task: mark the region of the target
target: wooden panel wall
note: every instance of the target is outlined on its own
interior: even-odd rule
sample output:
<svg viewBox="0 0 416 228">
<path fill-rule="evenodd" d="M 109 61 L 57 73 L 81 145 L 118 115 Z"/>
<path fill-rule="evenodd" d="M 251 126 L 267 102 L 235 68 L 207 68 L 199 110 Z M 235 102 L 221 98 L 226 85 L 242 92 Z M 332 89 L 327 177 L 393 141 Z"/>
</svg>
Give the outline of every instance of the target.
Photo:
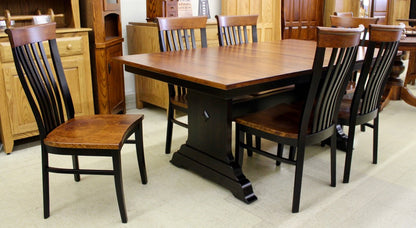
<svg viewBox="0 0 416 228">
<path fill-rule="evenodd" d="M 397 24 L 399 23 L 395 20 L 398 19 L 405 19 L 409 18 L 409 16 L 410 4 L 411 0 L 390 0 L 389 3 L 388 22 L 386 23 L 391 24 Z M 408 23 L 405 24 L 408 25 Z"/>
<path fill-rule="evenodd" d="M 329 15 L 332 15 L 334 11 L 353 11 L 354 15 L 358 15 L 359 7 L 359 0 L 325 0 L 324 26 L 329 26 L 330 24 Z M 405 18 L 409 18 L 410 0 L 388 0 L 387 24 L 398 24 L 397 19 Z"/>
<path fill-rule="evenodd" d="M 259 41 L 271 41 L 280 39 L 280 24 L 281 10 L 280 6 L 281 4 L 281 0 L 222 0 L 221 13 L 223 15 L 250 15 L 257 14 L 259 15 L 258 26 L 258 35 Z"/>
<path fill-rule="evenodd" d="M 299 39 L 314 40 L 316 37 L 316 26 L 323 26 L 324 0 L 284 0 L 284 25 L 285 23 L 284 35 L 283 35 L 285 39 Z"/>
</svg>

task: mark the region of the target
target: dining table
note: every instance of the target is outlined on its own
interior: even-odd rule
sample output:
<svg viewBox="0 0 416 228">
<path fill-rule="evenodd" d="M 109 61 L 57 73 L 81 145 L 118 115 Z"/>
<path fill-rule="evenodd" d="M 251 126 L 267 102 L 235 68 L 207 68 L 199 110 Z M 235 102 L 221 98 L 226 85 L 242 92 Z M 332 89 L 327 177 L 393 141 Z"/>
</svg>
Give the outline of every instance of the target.
<svg viewBox="0 0 416 228">
<path fill-rule="evenodd" d="M 397 55 L 395 62 L 393 66 L 392 71 L 386 85 L 385 95 L 382 104 L 382 108 L 386 107 L 390 100 L 402 100 L 408 104 L 412 106 L 416 107 L 416 95 L 412 93 L 412 92 L 408 85 L 414 85 L 416 78 L 416 34 L 409 34 L 402 39 L 401 39 L 399 44 L 398 51 L 409 52 L 408 56 L 408 64 L 404 81 L 400 76 L 405 70 L 405 66 L 403 62 L 403 58 L 402 54 Z"/>
<path fill-rule="evenodd" d="M 171 162 L 175 166 L 187 169 L 221 185 L 232 192 L 235 197 L 247 203 L 251 203 L 257 199 L 250 181 L 244 174 L 242 169 L 234 158 L 233 152 L 232 129 L 232 122 L 234 118 L 245 113 L 255 111 L 279 101 L 266 96 L 265 99 L 247 99 L 245 103 L 244 98 L 260 92 L 289 85 L 307 83 L 312 73 L 312 68 L 316 47 L 316 41 L 286 39 L 273 42 L 263 42 L 221 47 L 200 48 L 180 51 L 127 55 L 112 58 L 113 60 L 125 66 L 125 70 L 129 72 L 169 83 L 180 85 L 188 89 L 188 137 L 186 141 L 172 157 Z M 357 59 L 359 63 L 364 57 L 364 49 L 360 48 Z"/>
</svg>

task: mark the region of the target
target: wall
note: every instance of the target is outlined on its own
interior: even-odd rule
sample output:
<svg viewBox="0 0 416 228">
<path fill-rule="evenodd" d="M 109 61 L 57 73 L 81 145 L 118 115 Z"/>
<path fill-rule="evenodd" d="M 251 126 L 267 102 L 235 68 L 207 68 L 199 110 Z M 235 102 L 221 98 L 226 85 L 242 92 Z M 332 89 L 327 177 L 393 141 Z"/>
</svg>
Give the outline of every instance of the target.
<svg viewBox="0 0 416 228">
<path fill-rule="evenodd" d="M 120 0 L 121 4 L 121 20 L 124 40 L 123 45 L 123 53 L 128 55 L 127 42 L 126 25 L 130 22 L 146 22 L 146 0 Z M 127 99 L 134 99 L 135 90 L 134 85 L 135 85 L 134 80 L 134 75 L 128 72 L 125 72 L 125 93 Z M 209 0 L 210 13 L 212 20 L 216 14 L 220 14 L 221 8 L 221 0 Z M 198 4 L 199 0 L 191 0 L 193 9 L 193 15 L 198 15 Z M 134 102 L 136 101 L 127 100 L 127 102 Z"/>
</svg>

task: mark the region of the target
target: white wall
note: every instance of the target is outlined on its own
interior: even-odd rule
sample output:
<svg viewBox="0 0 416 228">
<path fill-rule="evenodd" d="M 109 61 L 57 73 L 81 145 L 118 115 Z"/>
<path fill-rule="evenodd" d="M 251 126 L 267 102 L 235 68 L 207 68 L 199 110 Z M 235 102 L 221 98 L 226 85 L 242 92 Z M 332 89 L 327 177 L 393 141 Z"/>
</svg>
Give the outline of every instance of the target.
<svg viewBox="0 0 416 228">
<path fill-rule="evenodd" d="M 124 55 L 128 54 L 127 44 L 127 40 L 126 25 L 130 22 L 146 22 L 146 0 L 120 0 L 121 4 L 121 20 L 124 40 L 123 45 L 123 51 Z M 128 95 L 135 94 L 135 90 L 134 75 L 128 72 L 125 72 L 125 92 L 126 96 L 133 97 Z M 221 0 L 208 0 L 209 5 L 211 18 L 214 18 L 215 14 L 220 14 L 221 4 Z M 193 14 L 196 15 L 198 14 L 198 4 L 199 0 L 191 0 L 193 9 Z"/>
</svg>

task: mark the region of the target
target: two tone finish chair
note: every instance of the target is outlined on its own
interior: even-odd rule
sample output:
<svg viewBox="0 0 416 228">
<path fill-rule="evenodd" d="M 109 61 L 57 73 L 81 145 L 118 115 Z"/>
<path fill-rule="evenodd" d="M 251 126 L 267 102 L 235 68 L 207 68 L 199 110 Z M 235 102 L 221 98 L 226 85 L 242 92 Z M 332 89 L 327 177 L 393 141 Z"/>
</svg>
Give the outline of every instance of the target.
<svg viewBox="0 0 416 228">
<path fill-rule="evenodd" d="M 296 166 L 292 207 L 292 213 L 299 212 L 301 189 L 306 145 L 315 144 L 331 137 L 331 186 L 336 186 L 336 137 L 335 130 L 340 103 L 356 58 L 361 32 L 365 29 L 361 26 L 357 28 L 351 29 L 317 27 L 317 44 L 312 71 L 306 96 L 299 101 L 291 103 L 283 103 L 265 110 L 243 116 L 235 119 L 236 125 L 236 140 L 235 149 L 236 160 L 242 167 L 243 163 L 244 148 L 277 161 L 290 164 Z M 296 152 L 292 159 L 280 154 L 275 154 L 247 145 L 244 141 L 244 134 L 249 134 L 294 147 Z M 325 52 L 328 48 L 332 56 L 329 57 L 328 66 L 324 66 Z"/>
<path fill-rule="evenodd" d="M 200 47 L 205 48 L 207 47 L 207 37 L 206 30 L 207 16 L 197 16 L 193 17 L 158 17 L 157 20 L 159 35 L 160 52 L 187 50 L 197 48 L 197 37 L 196 30 L 199 30 Z M 175 118 L 175 111 L 179 111 L 186 114 L 188 109 L 187 94 L 187 88 L 169 83 L 168 85 L 169 93 L 169 97 L 166 140 L 165 153 L 169 154 L 171 149 L 173 126 L 174 123 L 180 126 L 187 128 L 188 124 Z"/>
<path fill-rule="evenodd" d="M 350 176 L 355 130 L 355 125 L 364 125 L 373 129 L 373 164 L 377 164 L 378 148 L 379 110 L 380 112 L 381 99 L 386 83 L 390 73 L 393 61 L 397 53 L 402 31 L 405 27 L 404 24 L 398 25 L 379 25 L 373 24 L 369 26 L 369 37 L 365 59 L 361 71 L 352 99 L 351 96 L 345 95 L 342 101 L 338 119 L 339 124 L 349 127 L 346 156 L 343 182 L 348 184 Z M 374 55 L 377 48 L 377 54 L 374 60 Z M 369 123 L 373 120 L 373 124 Z"/>
<path fill-rule="evenodd" d="M 225 46 L 241 44 L 253 42 L 254 43 L 258 42 L 257 31 L 257 25 L 258 15 L 252 15 L 230 16 L 216 15 L 218 34 L 219 46 Z M 249 28 L 251 32 L 251 35 L 248 35 Z"/>
<path fill-rule="evenodd" d="M 143 149 L 142 134 L 142 125 L 143 115 L 106 115 L 74 116 L 74 107 L 68 87 L 58 49 L 56 38 L 56 23 L 47 24 L 18 27 L 6 30 L 11 44 L 13 56 L 18 76 L 29 103 L 38 126 L 41 143 L 43 198 L 44 218 L 48 218 L 50 214 L 49 173 L 73 174 L 76 182 L 80 181 L 80 174 L 105 175 L 110 175 L 114 177 L 117 199 L 122 222 L 127 223 L 127 214 L 125 204 L 122 181 L 121 152 L 124 143 L 135 143 L 142 184 L 147 184 L 147 179 Z M 113 168 L 105 170 L 87 169 L 81 169 L 79 163 L 78 156 L 93 156 L 108 157 L 112 159 Z M 49 154 L 72 156 L 73 168 L 62 168 L 49 166 Z M 133 133 L 135 136 L 135 140 L 128 139 Z M 101 191 L 101 187 L 97 186 L 96 191 Z"/>
</svg>

